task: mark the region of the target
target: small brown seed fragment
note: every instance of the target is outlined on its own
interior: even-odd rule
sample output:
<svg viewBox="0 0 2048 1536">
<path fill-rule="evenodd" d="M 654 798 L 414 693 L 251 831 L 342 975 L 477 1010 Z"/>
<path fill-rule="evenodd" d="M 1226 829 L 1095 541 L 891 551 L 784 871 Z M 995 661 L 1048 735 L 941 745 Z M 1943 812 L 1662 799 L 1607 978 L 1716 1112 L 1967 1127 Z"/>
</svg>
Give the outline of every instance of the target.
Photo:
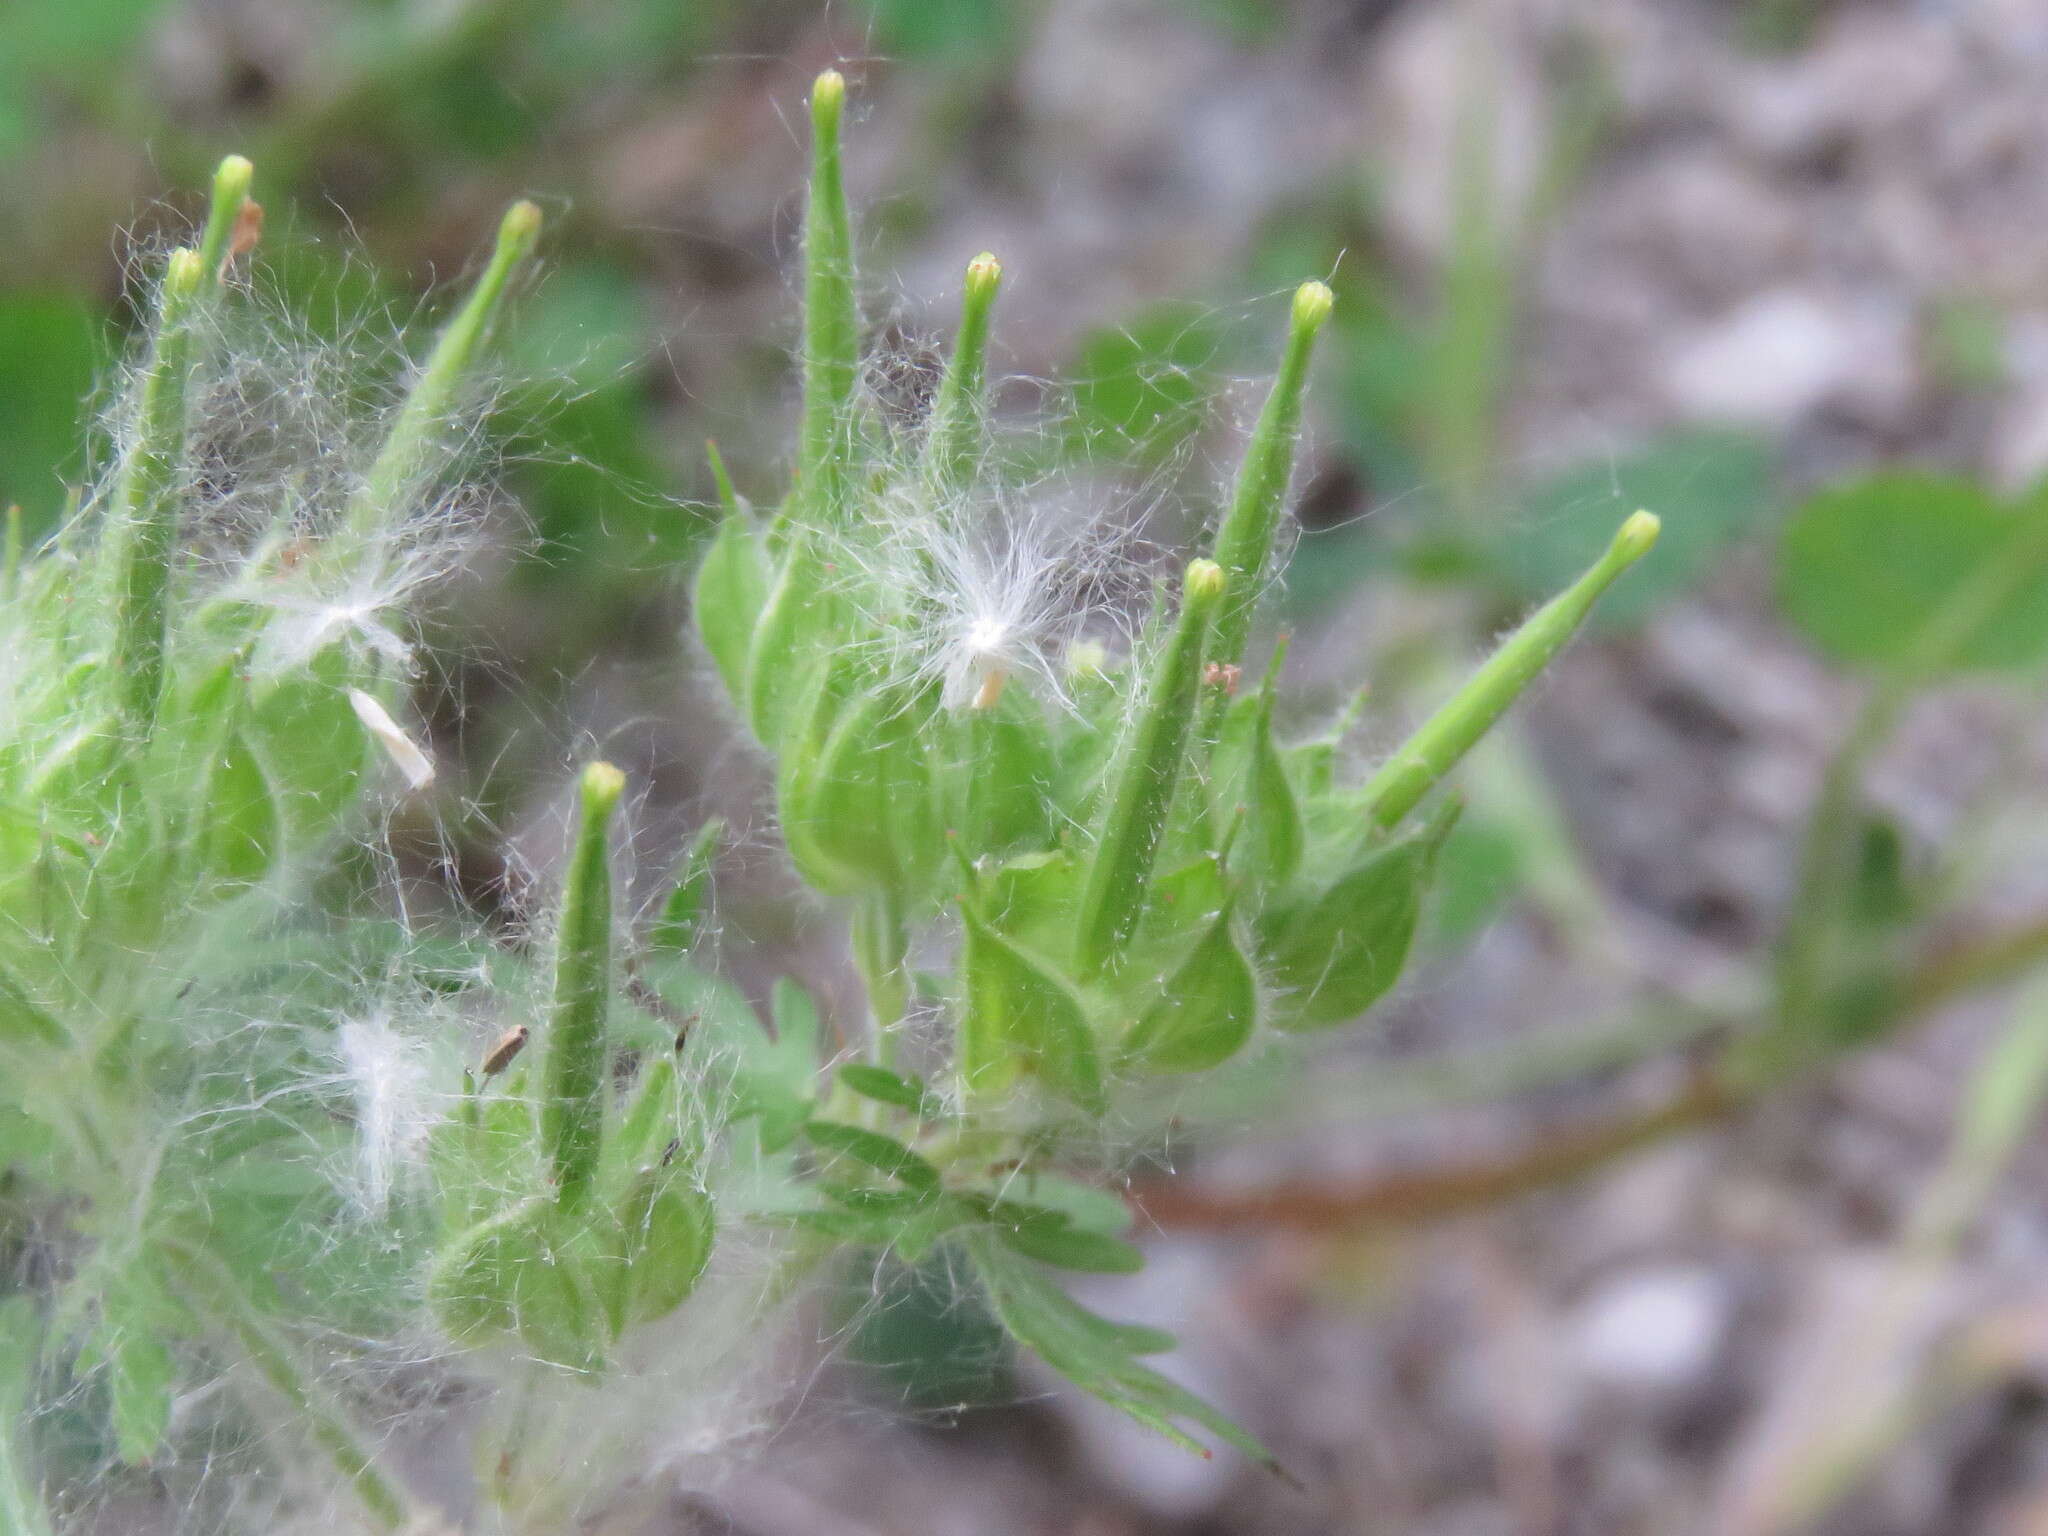
<svg viewBox="0 0 2048 1536">
<path fill-rule="evenodd" d="M 492 1047 L 481 1062 L 481 1075 L 486 1079 L 496 1076 L 507 1068 L 525 1046 L 531 1033 L 526 1025 L 519 1025 L 507 1030 Z"/>
</svg>

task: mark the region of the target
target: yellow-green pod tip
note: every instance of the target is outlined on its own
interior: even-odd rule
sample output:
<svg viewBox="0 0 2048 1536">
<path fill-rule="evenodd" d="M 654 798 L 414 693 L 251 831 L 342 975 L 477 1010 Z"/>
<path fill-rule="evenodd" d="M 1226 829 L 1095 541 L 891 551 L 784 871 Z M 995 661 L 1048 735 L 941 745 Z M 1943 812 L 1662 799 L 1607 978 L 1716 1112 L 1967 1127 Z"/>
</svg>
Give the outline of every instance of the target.
<svg viewBox="0 0 2048 1536">
<path fill-rule="evenodd" d="M 1097 677 L 1105 673 L 1108 663 L 1107 650 L 1101 642 L 1093 640 L 1083 640 L 1070 647 L 1066 654 L 1066 670 L 1069 677 L 1076 679 Z"/>
<path fill-rule="evenodd" d="M 166 297 L 174 299 L 188 298 L 198 290 L 203 276 L 203 263 L 198 250 L 190 248 L 180 248 L 172 253 L 167 262 L 164 281 Z"/>
<path fill-rule="evenodd" d="M 1327 284 L 1320 281 L 1311 280 L 1300 285 L 1295 292 L 1292 305 L 1292 325 L 1298 331 L 1313 333 L 1318 330 L 1328 318 L 1334 308 L 1334 294 Z"/>
<path fill-rule="evenodd" d="M 1002 275 L 1002 265 L 993 253 L 983 252 L 970 261 L 966 270 L 966 285 L 969 295 L 977 299 L 992 298 L 1000 283 Z"/>
<path fill-rule="evenodd" d="M 531 201 L 523 199 L 512 204 L 502 218 L 498 236 L 499 253 L 518 259 L 529 253 L 537 241 L 542 222 L 542 213 L 538 206 Z"/>
<path fill-rule="evenodd" d="M 1207 602 L 1220 597 L 1226 585 L 1225 573 L 1220 564 L 1210 559 L 1200 558 L 1189 563 L 1184 578 L 1184 595 L 1188 600 Z"/>
<path fill-rule="evenodd" d="M 1638 510 L 1625 520 L 1618 530 L 1609 548 L 1609 559 L 1622 565 L 1631 564 L 1649 551 L 1656 544 L 1661 528 L 1661 519 L 1647 510 Z"/>
<path fill-rule="evenodd" d="M 248 194 L 253 178 L 253 163 L 243 155 L 231 154 L 222 159 L 216 170 L 213 183 L 215 199 L 230 207 L 237 207 Z"/>
<path fill-rule="evenodd" d="M 816 76 L 811 95 L 811 104 L 814 123 L 819 129 L 836 128 L 842 111 L 846 92 L 846 83 L 843 75 L 836 69 L 827 69 Z"/>
<path fill-rule="evenodd" d="M 619 768 L 607 762 L 595 761 L 585 766 L 581 778 L 581 791 L 586 814 L 594 818 L 609 816 L 621 796 L 625 783 L 625 775 Z"/>
</svg>

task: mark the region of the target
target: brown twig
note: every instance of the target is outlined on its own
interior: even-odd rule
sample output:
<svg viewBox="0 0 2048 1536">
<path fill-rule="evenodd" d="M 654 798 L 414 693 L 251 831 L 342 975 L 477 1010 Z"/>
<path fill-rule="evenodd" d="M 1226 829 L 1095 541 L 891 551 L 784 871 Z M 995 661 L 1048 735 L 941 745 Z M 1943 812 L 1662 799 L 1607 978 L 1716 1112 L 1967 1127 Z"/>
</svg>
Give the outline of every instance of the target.
<svg viewBox="0 0 2048 1536">
<path fill-rule="evenodd" d="M 1339 1183 L 1290 1182 L 1253 1190 L 1220 1190 L 1169 1177 L 1140 1179 L 1128 1193 L 1141 1218 L 1165 1228 L 1214 1230 L 1253 1227 L 1322 1233 L 1367 1227 L 1414 1225 L 1489 1206 L 1582 1176 L 1633 1150 L 1729 1116 L 1746 1100 L 1712 1072 L 1702 1070 L 1661 1103 L 1512 1152 L 1418 1171 L 1377 1174 Z"/>
</svg>

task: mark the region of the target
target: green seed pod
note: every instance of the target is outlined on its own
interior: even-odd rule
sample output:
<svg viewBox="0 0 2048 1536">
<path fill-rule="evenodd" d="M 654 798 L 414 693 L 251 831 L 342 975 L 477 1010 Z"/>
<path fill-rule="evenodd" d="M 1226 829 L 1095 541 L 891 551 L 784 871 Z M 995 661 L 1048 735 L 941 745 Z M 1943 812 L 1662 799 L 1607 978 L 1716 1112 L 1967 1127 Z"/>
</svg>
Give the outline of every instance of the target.
<svg viewBox="0 0 2048 1536">
<path fill-rule="evenodd" d="M 1213 614 L 1226 591 L 1226 577 L 1215 561 L 1195 560 L 1187 569 L 1179 618 L 1155 664 L 1141 712 L 1117 764 L 1108 818 L 1094 854 L 1076 942 L 1076 964 L 1083 979 L 1095 978 L 1119 956 L 1137 926 L 1157 849 L 1163 836 L 1184 763 L 1190 727 L 1199 692 L 1203 651 Z"/>
<path fill-rule="evenodd" d="M 1230 910 L 1226 907 L 1216 918 L 1125 1038 L 1124 1054 L 1128 1064 L 1146 1071 L 1165 1073 L 1207 1070 L 1229 1059 L 1248 1042 L 1257 1020 L 1257 985 L 1253 970 L 1234 937 Z"/>
<path fill-rule="evenodd" d="M 241 155 L 229 155 L 220 162 L 213 179 L 208 216 L 198 248 L 202 271 L 210 281 L 218 283 L 232 255 L 230 242 L 244 213 L 253 179 L 253 164 Z"/>
<path fill-rule="evenodd" d="M 706 552 L 693 586 L 692 612 L 699 635 L 718 672 L 735 707 L 744 714 L 749 712 L 749 660 L 757 625 L 768 600 L 769 578 L 758 537 L 744 513 L 728 513 Z"/>
<path fill-rule="evenodd" d="M 597 762 L 586 766 L 581 779 L 580 814 L 564 890 L 555 962 L 554 999 L 548 1029 L 541 1131 L 559 1201 L 566 1205 L 579 1199 L 594 1174 L 601 1151 L 608 1061 L 607 1016 L 613 985 L 611 886 L 609 823 L 625 784 L 623 773 L 609 763 Z"/>
<path fill-rule="evenodd" d="M 132 438 L 115 473 L 110 514 L 110 548 L 115 564 L 113 677 L 132 731 L 144 736 L 153 728 L 161 694 L 168 631 L 170 585 L 178 521 L 178 500 L 186 472 L 187 385 L 194 357 L 193 310 L 205 270 L 197 251 L 184 249 L 171 254 L 159 294 L 149 361 L 141 381 Z"/>
<path fill-rule="evenodd" d="M 514 203 L 503 216 L 492 256 L 462 306 L 444 327 L 400 409 L 383 444 L 345 516 L 347 528 L 360 537 L 372 534 L 411 493 L 433 461 L 437 435 L 443 430 L 488 330 L 500 309 L 511 278 L 536 245 L 541 224 L 541 212 L 532 202 Z"/>
<path fill-rule="evenodd" d="M 859 366 L 859 337 L 850 222 L 841 172 L 840 128 L 846 89 L 844 78 L 834 69 L 818 75 L 811 94 L 813 165 L 804 235 L 804 315 L 802 344 L 803 400 L 798 462 L 798 494 L 818 525 L 833 526 L 844 518 Z"/>
<path fill-rule="evenodd" d="M 1093 1033 L 1080 997 L 1068 983 L 1043 964 L 993 931 L 971 908 L 963 907 L 966 930 L 961 959 L 965 991 L 958 1052 L 962 1080 L 971 1094 L 986 1101 L 1002 1097 L 1020 1069 L 1030 1071 L 1054 1090 L 1086 1109 L 1099 1112 L 1103 1107 L 1102 1076 Z"/>
<path fill-rule="evenodd" d="M 1366 785 L 1363 795 L 1373 823 L 1384 829 L 1396 825 L 1484 734 L 1563 647 L 1609 585 L 1656 544 L 1660 520 L 1645 510 L 1626 518 L 1605 553 L 1576 583 L 1531 615 L 1436 713 L 1418 729 Z"/>
<path fill-rule="evenodd" d="M 983 253 L 968 264 L 955 346 L 932 406 L 924 451 L 925 473 L 934 490 L 943 494 L 962 485 L 972 468 L 983 423 L 983 396 L 990 311 L 1001 283 L 1002 267 L 993 254 Z"/>
<path fill-rule="evenodd" d="M 1297 288 L 1292 304 L 1289 331 L 1280 366 L 1246 448 L 1229 509 L 1218 530 L 1213 557 L 1223 569 L 1228 586 L 1216 619 L 1211 656 L 1222 663 L 1241 662 L 1255 606 L 1267 571 L 1291 475 L 1307 372 L 1316 336 L 1335 304 L 1329 287 L 1313 280 Z"/>
</svg>

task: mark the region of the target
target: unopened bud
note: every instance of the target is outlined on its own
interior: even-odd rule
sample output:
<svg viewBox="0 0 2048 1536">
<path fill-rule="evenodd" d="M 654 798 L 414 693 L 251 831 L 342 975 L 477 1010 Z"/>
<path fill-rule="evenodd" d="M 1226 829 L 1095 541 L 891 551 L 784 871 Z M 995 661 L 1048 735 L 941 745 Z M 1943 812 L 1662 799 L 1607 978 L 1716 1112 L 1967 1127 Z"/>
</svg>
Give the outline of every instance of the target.
<svg viewBox="0 0 2048 1536">
<path fill-rule="evenodd" d="M 203 274 L 203 262 L 198 250 L 182 247 L 171 254 L 166 267 L 164 282 L 166 299 L 186 300 L 198 291 Z"/>
<path fill-rule="evenodd" d="M 836 128 L 844 103 L 846 87 L 844 76 L 835 69 L 827 69 L 816 77 L 811 95 L 811 101 L 814 123 L 821 127 Z"/>
<path fill-rule="evenodd" d="M 1617 532 L 1610 546 L 1610 557 L 1624 563 L 1631 563 L 1647 553 L 1656 543 L 1661 530 L 1661 518 L 1646 510 L 1638 510 L 1625 520 Z"/>
<path fill-rule="evenodd" d="M 993 298 L 1000 284 L 1003 270 L 1000 261 L 991 253 L 984 252 L 970 261 L 966 269 L 966 288 L 969 296 L 985 303 Z"/>
<path fill-rule="evenodd" d="M 1334 293 L 1324 282 L 1312 280 L 1299 285 L 1294 295 L 1292 307 L 1292 324 L 1298 330 L 1316 331 L 1327 320 L 1334 306 Z"/>
<path fill-rule="evenodd" d="M 1225 588 L 1225 575 L 1220 563 L 1204 558 L 1198 558 L 1188 565 L 1184 579 L 1184 595 L 1188 600 L 1205 602 L 1212 601 L 1221 596 Z"/>
<path fill-rule="evenodd" d="M 537 241 L 542 222 L 541 209 L 531 201 L 521 200 L 511 205 L 502 218 L 498 238 L 498 249 L 513 259 L 521 259 L 529 253 Z"/>
<path fill-rule="evenodd" d="M 620 798 L 625 784 L 625 776 L 619 768 L 607 762 L 596 761 L 586 765 L 581 778 L 581 791 L 586 812 L 594 818 L 608 817 Z"/>
<path fill-rule="evenodd" d="M 213 195 L 216 201 L 226 206 L 238 208 L 248 194 L 253 178 L 253 164 L 245 156 L 230 154 L 219 163 L 213 180 Z"/>
</svg>

